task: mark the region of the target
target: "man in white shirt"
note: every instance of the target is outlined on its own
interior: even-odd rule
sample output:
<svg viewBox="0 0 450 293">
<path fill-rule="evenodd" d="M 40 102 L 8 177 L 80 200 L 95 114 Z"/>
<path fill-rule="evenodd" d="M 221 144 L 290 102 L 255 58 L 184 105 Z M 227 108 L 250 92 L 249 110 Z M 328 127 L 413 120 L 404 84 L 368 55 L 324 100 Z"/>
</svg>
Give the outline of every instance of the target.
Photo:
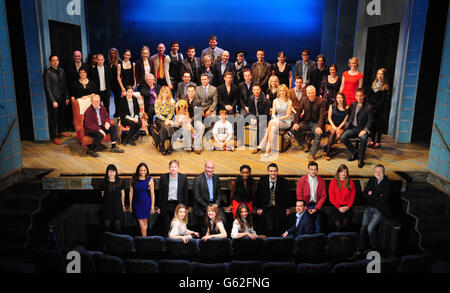
<svg viewBox="0 0 450 293">
<path fill-rule="evenodd" d="M 109 115 L 109 109 L 111 94 L 111 72 L 109 67 L 104 65 L 105 60 L 103 54 L 97 54 L 97 65 L 94 67 L 92 67 L 89 73 L 89 79 L 93 80 L 97 88 L 96 93 L 101 97 L 101 101 L 105 107 Z"/>
</svg>

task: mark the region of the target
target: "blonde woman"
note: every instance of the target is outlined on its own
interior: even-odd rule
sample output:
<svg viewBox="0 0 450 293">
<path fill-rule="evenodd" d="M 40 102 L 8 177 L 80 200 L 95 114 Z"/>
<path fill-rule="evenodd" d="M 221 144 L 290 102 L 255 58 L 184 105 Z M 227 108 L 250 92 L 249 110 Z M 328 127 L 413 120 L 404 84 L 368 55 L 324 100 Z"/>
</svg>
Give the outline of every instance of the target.
<svg viewBox="0 0 450 293">
<path fill-rule="evenodd" d="M 347 105 L 350 105 L 351 103 L 356 101 L 355 95 L 358 88 L 362 88 L 363 84 L 363 74 L 356 68 L 360 65 L 357 57 L 353 57 L 349 59 L 348 67 L 349 65 L 350 70 L 344 72 L 342 76 L 342 81 L 341 86 L 339 92 L 343 92 L 345 96 Z"/>
<path fill-rule="evenodd" d="M 172 154 L 172 149 L 170 139 L 173 133 L 173 129 L 172 127 L 175 110 L 175 102 L 172 96 L 171 90 L 167 86 L 163 86 L 160 91 L 158 97 L 155 102 L 154 106 L 156 117 L 155 123 L 158 129 L 161 146 L 160 150 L 163 155 Z"/>
<path fill-rule="evenodd" d="M 280 84 L 278 77 L 275 75 L 271 75 L 268 81 L 268 88 L 266 91 L 266 98 L 270 100 L 271 104 L 277 98 L 278 86 L 279 88 Z"/>
<path fill-rule="evenodd" d="M 150 55 L 150 51 L 149 47 L 145 46 L 143 46 L 141 50 L 141 57 L 140 59 L 136 61 L 135 72 L 135 74 L 136 82 L 138 86 L 144 83 L 145 83 L 145 75 L 151 73 L 150 61 L 149 57 Z"/>
<path fill-rule="evenodd" d="M 288 89 L 286 85 L 283 84 L 278 87 L 277 98 L 273 101 L 272 112 L 272 118 L 269 122 L 265 135 L 257 148 L 253 153 L 257 153 L 261 149 L 265 148 L 265 156 L 269 156 L 272 147 L 274 147 L 278 139 L 277 134 L 280 129 L 287 129 L 291 126 L 292 122 L 291 118 L 292 106 L 292 102 L 288 95 Z"/>
<path fill-rule="evenodd" d="M 198 237 L 200 236 L 198 232 L 192 231 L 187 229 L 188 220 L 188 216 L 187 214 L 188 210 L 184 204 L 178 204 L 175 209 L 174 217 L 171 222 L 170 229 L 168 234 L 170 239 L 181 239 L 184 243 L 188 243 L 189 239 L 192 239 L 192 235 Z"/>
<path fill-rule="evenodd" d="M 367 96 L 368 103 L 372 105 L 375 111 L 375 119 L 374 128 L 370 135 L 371 137 L 371 141 L 368 146 L 370 148 L 379 148 L 383 131 L 385 131 L 385 121 L 387 120 L 385 116 L 390 93 L 389 85 L 388 85 L 385 68 L 381 68 L 377 70 L 376 77 L 372 84 L 372 88 L 368 91 Z"/>
</svg>

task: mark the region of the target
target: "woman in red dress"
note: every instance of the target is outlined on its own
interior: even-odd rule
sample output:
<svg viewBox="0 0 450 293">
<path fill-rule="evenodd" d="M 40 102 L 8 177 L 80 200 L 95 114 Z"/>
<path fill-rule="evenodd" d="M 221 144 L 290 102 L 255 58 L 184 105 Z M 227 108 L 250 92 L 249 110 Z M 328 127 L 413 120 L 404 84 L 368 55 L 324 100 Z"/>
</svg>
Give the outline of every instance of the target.
<svg viewBox="0 0 450 293">
<path fill-rule="evenodd" d="M 363 83 L 363 74 L 356 68 L 360 65 L 357 57 L 350 58 L 348 63 L 350 70 L 344 72 L 342 77 L 342 81 L 340 89 L 340 92 L 343 92 L 346 98 L 346 104 L 350 106 L 351 103 L 356 101 L 355 94 L 357 89 L 362 87 Z"/>
</svg>

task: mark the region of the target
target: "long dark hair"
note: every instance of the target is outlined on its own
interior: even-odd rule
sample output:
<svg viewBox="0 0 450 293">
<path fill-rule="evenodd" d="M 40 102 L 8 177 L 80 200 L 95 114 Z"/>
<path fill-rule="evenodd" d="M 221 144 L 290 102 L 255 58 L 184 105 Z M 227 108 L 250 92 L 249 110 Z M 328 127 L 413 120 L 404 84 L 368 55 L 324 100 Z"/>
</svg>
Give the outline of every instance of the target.
<svg viewBox="0 0 450 293">
<path fill-rule="evenodd" d="M 205 221 L 207 225 L 208 226 L 209 226 L 211 230 L 215 228 L 217 224 L 221 219 L 219 212 L 218 206 L 215 204 L 209 204 L 206 211 L 207 211 L 206 214 Z M 210 222 L 211 220 L 208 215 L 208 210 L 211 210 L 215 212 L 215 216 L 212 223 Z"/>
<path fill-rule="evenodd" d="M 116 185 L 120 185 L 121 181 L 121 177 L 120 179 L 117 169 L 117 168 L 114 164 L 109 164 L 106 169 L 106 170 L 104 178 L 104 183 L 105 189 L 113 190 Z M 116 172 L 115 178 L 115 182 L 111 182 L 109 179 L 108 172 L 111 170 Z"/>
<path fill-rule="evenodd" d="M 339 173 L 345 170 L 347 171 L 347 177 L 344 182 L 345 187 L 350 191 L 352 190 L 350 184 L 350 176 L 348 168 L 346 165 L 343 164 L 339 166 L 335 175 L 334 178 L 336 181 L 337 185 L 340 191 L 342 189 Z"/>
<path fill-rule="evenodd" d="M 146 163 L 142 162 L 137 166 L 136 171 L 132 177 L 132 182 L 131 182 L 133 187 L 135 186 L 135 182 L 138 180 L 139 180 L 139 170 L 143 165 L 146 168 L 147 172 L 145 176 L 145 180 L 146 179 L 150 177 L 149 170 L 149 169 Z"/>
<path fill-rule="evenodd" d="M 335 109 L 339 109 L 338 108 L 337 96 L 339 95 L 343 97 L 343 106 L 345 110 L 347 107 L 345 94 L 342 92 L 338 92 L 336 95 L 335 99 L 334 104 Z"/>
<path fill-rule="evenodd" d="M 247 204 L 243 203 L 238 206 L 236 214 L 236 218 L 240 226 L 242 232 L 243 230 L 244 232 L 246 226 L 250 228 L 253 227 L 253 224 L 250 210 Z M 245 221 L 241 217 L 241 211 L 242 209 L 246 209 L 248 213 L 247 217 Z"/>
</svg>

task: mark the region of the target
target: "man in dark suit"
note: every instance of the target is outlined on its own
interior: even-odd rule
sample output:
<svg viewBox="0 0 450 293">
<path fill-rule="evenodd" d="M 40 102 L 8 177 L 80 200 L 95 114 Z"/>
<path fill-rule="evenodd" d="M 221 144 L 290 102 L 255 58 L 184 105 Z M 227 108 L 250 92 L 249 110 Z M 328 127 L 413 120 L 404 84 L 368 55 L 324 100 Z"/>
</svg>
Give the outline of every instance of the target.
<svg viewBox="0 0 450 293">
<path fill-rule="evenodd" d="M 295 239 L 298 236 L 305 234 L 314 234 L 314 225 L 307 210 L 306 204 L 304 200 L 297 200 L 296 205 L 296 214 L 294 214 L 295 217 L 290 216 L 290 228 L 280 236 L 285 237 L 290 236 Z"/>
<path fill-rule="evenodd" d="M 218 110 L 226 110 L 228 115 L 234 115 L 235 111 L 235 107 L 238 102 L 239 98 L 239 90 L 237 85 L 232 82 L 233 78 L 232 73 L 228 71 L 224 74 L 225 83 L 217 87 L 218 97 Z"/>
<path fill-rule="evenodd" d="M 264 92 L 267 90 L 268 82 L 269 79 L 272 73 L 271 65 L 267 62 L 264 60 L 265 56 L 264 50 L 260 49 L 258 50 L 257 51 L 257 57 L 258 61 L 252 64 L 252 70 L 253 80 L 254 82 L 259 84 Z"/>
<path fill-rule="evenodd" d="M 378 226 L 385 218 L 390 216 L 389 200 L 391 189 L 391 183 L 389 179 L 385 174 L 385 169 L 383 165 L 379 164 L 374 167 L 374 177 L 370 178 L 368 183 L 362 194 L 366 200 L 366 208 L 364 212 L 362 225 L 360 232 L 360 240 L 359 247 L 360 251 L 364 251 L 369 245 L 372 250 L 378 250 L 380 247 L 378 231 L 377 232 Z"/>
<path fill-rule="evenodd" d="M 167 237 L 170 227 L 170 223 L 174 215 L 175 208 L 179 204 L 183 204 L 188 207 L 188 183 L 186 174 L 179 173 L 179 162 L 176 160 L 171 160 L 169 163 L 169 168 L 170 172 L 160 176 L 159 191 L 159 195 L 158 212 L 161 216 L 163 223 L 163 229 L 162 233 L 164 237 Z"/>
<path fill-rule="evenodd" d="M 205 164 L 205 168 L 204 172 L 196 177 L 194 181 L 194 196 L 193 213 L 195 221 L 195 225 L 203 234 L 206 232 L 206 228 L 205 217 L 207 208 L 210 203 L 216 204 L 219 208 L 219 213 L 225 225 L 225 219 L 223 211 L 221 207 L 221 194 L 220 181 L 218 176 L 214 174 L 215 164 L 211 161 L 207 161 Z"/>
<path fill-rule="evenodd" d="M 217 86 L 221 85 L 225 83 L 224 78 L 224 74 L 227 72 L 231 72 L 233 73 L 235 71 L 233 63 L 229 62 L 230 53 L 229 52 L 225 50 L 222 54 L 221 56 L 221 60 L 217 62 L 214 64 L 215 68 L 215 73 L 216 75 L 214 79 L 215 81 L 215 86 Z M 234 76 L 232 74 L 232 80 Z"/>
<path fill-rule="evenodd" d="M 113 124 L 107 112 L 105 107 L 100 103 L 100 96 L 96 94 L 91 96 L 91 106 L 88 107 L 84 113 L 84 117 L 83 124 L 86 135 L 92 137 L 94 140 L 87 153 L 93 157 L 98 157 L 97 151 L 99 150 L 98 147 L 100 143 L 107 134 L 110 134 L 111 138 L 111 147 L 110 151 L 114 153 L 123 153 L 124 151 L 117 146 L 118 138 L 117 126 Z"/>
<path fill-rule="evenodd" d="M 365 98 L 364 89 L 361 88 L 357 90 L 355 95 L 356 101 L 351 104 L 349 110 L 349 117 L 348 121 L 349 125 L 343 134 L 341 140 L 345 145 L 351 154 L 347 161 L 355 161 L 358 157 L 358 167 L 361 168 L 364 166 L 364 158 L 369 134 L 374 122 L 374 115 L 373 108 L 370 104 L 365 102 Z M 352 138 L 359 138 L 360 140 L 359 152 L 356 152 L 355 148 L 350 140 Z"/>
<path fill-rule="evenodd" d="M 310 85 L 310 80 L 311 72 L 316 65 L 316 62 L 313 61 L 309 59 L 310 53 L 309 49 L 305 49 L 301 51 L 302 60 L 297 61 L 295 65 L 294 76 L 302 76 L 304 86 Z"/>
<path fill-rule="evenodd" d="M 310 150 L 309 161 L 313 161 L 316 159 L 316 155 L 322 135 L 326 116 L 325 101 L 320 97 L 316 96 L 316 89 L 311 85 L 306 88 L 307 97 L 301 100 L 297 113 L 294 118 L 293 133 L 300 146 L 305 143 L 305 153 Z M 304 142 L 303 133 L 306 131 L 314 131 L 314 143 L 310 149 L 309 143 Z"/>
<path fill-rule="evenodd" d="M 262 132 L 258 141 L 258 127 L 266 127 L 268 122 L 271 105 L 270 101 L 262 95 L 262 88 L 257 84 L 252 85 L 252 91 L 253 95 L 249 97 L 249 102 L 248 106 L 249 112 L 248 114 L 254 116 L 254 118 L 250 119 L 249 134 L 249 144 L 251 148 L 256 147 L 264 134 Z M 261 149 L 256 149 L 251 153 L 255 154 Z M 266 117 L 266 123 L 262 122 L 262 117 Z"/>
<path fill-rule="evenodd" d="M 79 80 L 79 76 L 78 72 L 80 68 L 84 68 L 86 72 L 89 72 L 89 66 L 85 63 L 83 63 L 82 59 L 82 55 L 81 51 L 75 50 L 73 53 L 72 59 L 67 65 L 66 73 L 67 75 L 67 81 L 70 93 L 71 91 L 72 93 L 72 87 L 75 81 Z"/>
<path fill-rule="evenodd" d="M 243 81 L 239 83 L 240 99 L 239 103 L 240 105 L 240 114 L 244 116 L 245 116 L 250 113 L 249 112 L 249 104 L 250 98 L 252 94 L 253 78 L 252 73 L 250 68 L 247 68 L 243 70 L 243 75 L 244 81 Z"/>
<path fill-rule="evenodd" d="M 189 72 L 191 76 L 191 81 L 199 85 L 200 81 L 199 79 L 198 81 L 198 74 L 199 68 L 202 66 L 201 61 L 199 57 L 195 57 L 195 48 L 194 46 L 190 46 L 187 51 L 187 58 L 182 61 L 182 72 Z"/>
<path fill-rule="evenodd" d="M 186 97 L 187 93 L 187 87 L 191 85 L 196 86 L 198 85 L 191 81 L 191 74 L 188 72 L 184 72 L 182 76 L 182 81 L 178 83 L 177 88 L 176 99 L 177 101 Z"/>
<path fill-rule="evenodd" d="M 111 93 L 111 72 L 109 66 L 104 66 L 104 62 L 105 60 L 103 54 L 97 54 L 97 65 L 91 68 L 89 73 L 89 77 L 97 86 L 96 92 L 101 98 L 101 100 L 106 109 L 109 115 L 109 109 Z"/>
<path fill-rule="evenodd" d="M 265 233 L 266 236 L 279 236 L 283 230 L 285 216 L 289 216 L 290 212 L 290 202 L 288 186 L 288 181 L 283 177 L 278 175 L 278 167 L 274 162 L 268 165 L 269 175 L 262 176 L 258 182 L 256 196 L 254 204 L 258 218 L 257 222 L 258 222 L 257 229 L 259 230 L 258 234 L 263 234 L 261 230 L 261 215 L 264 220 L 266 230 Z"/>
</svg>

